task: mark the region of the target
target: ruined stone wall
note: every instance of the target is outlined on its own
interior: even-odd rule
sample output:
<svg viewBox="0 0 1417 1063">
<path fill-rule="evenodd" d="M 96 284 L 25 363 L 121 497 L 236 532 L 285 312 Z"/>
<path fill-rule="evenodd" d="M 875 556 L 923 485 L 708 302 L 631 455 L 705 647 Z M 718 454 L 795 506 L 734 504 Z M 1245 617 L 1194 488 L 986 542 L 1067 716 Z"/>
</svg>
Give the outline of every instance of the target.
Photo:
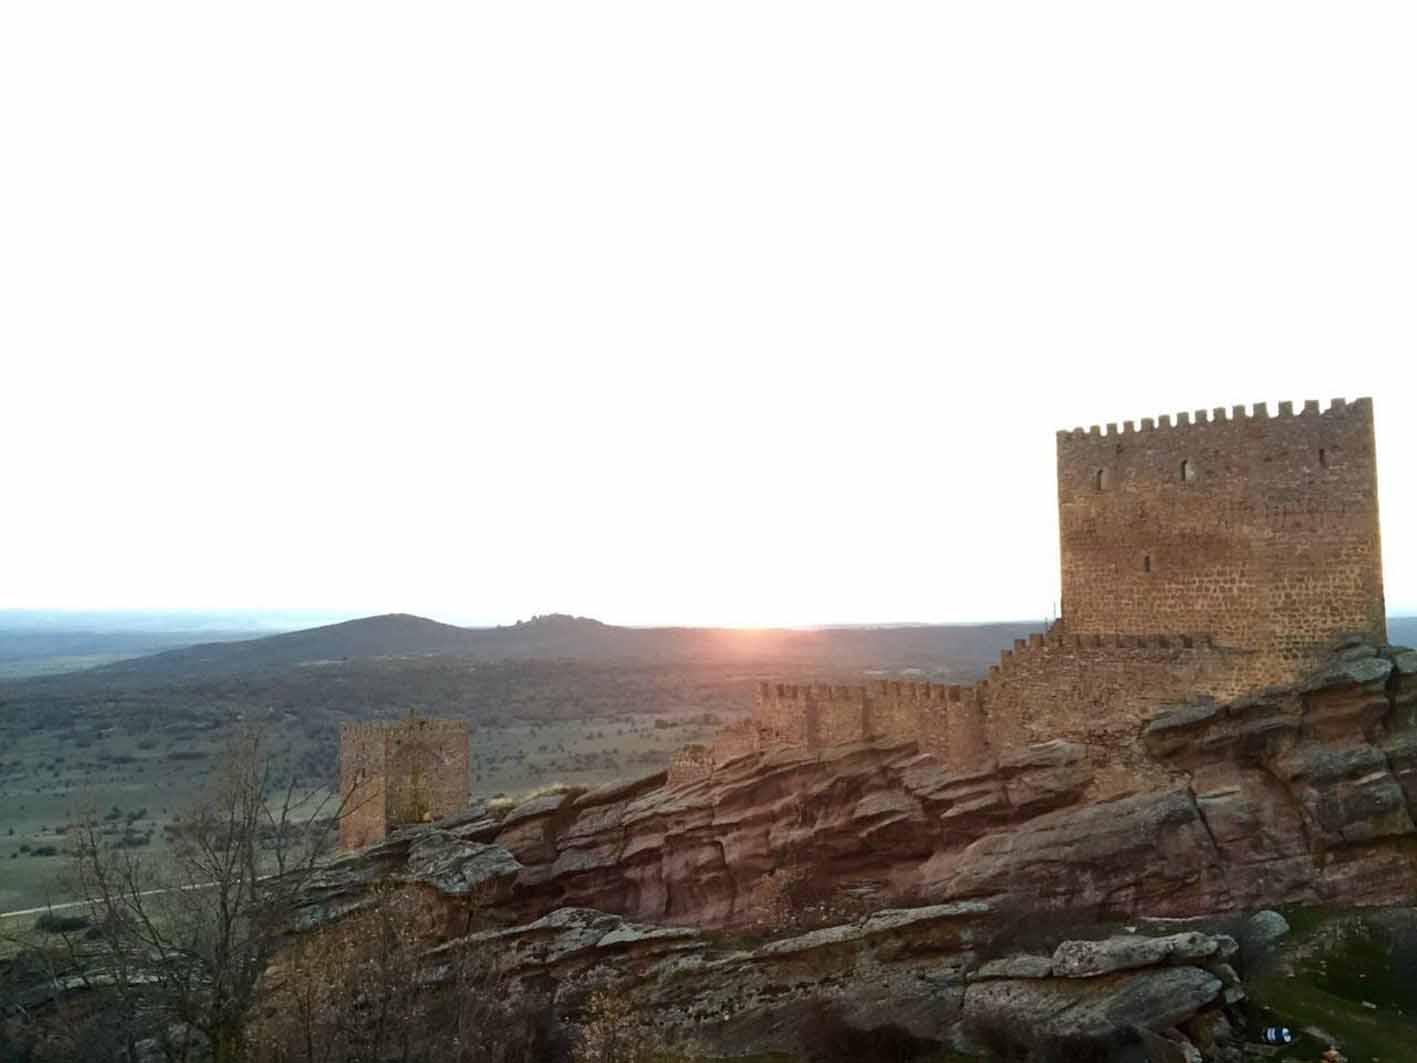
<svg viewBox="0 0 1417 1063">
<path fill-rule="evenodd" d="M 713 754 L 709 747 L 701 744 L 696 744 L 683 747 L 673 754 L 665 783 L 670 786 L 681 785 L 709 777 L 712 773 L 714 765 Z"/>
<path fill-rule="evenodd" d="M 387 830 L 384 785 L 384 727 L 378 723 L 342 723 L 340 729 L 339 777 L 339 798 L 342 813 L 339 825 L 339 846 L 346 849 L 361 847 L 384 837 Z"/>
<path fill-rule="evenodd" d="M 467 721 L 411 718 L 397 721 L 375 721 L 340 725 L 340 798 L 346 803 L 339 834 L 341 848 L 357 848 L 382 838 L 391 827 L 439 818 L 467 807 L 470 781 L 470 726 Z"/>
<path fill-rule="evenodd" d="M 725 764 L 742 756 L 759 751 L 765 745 L 765 739 L 756 720 L 750 718 L 738 721 L 722 729 L 715 738 L 710 748 L 710 762 L 715 767 Z"/>
<path fill-rule="evenodd" d="M 1062 571 L 1062 613 L 1071 634 L 1210 635 L 1220 647 L 1256 652 L 1234 661 L 1242 688 L 1292 682 L 1307 671 L 1324 645 L 1340 634 L 1356 631 L 1383 642 L 1385 630 L 1371 399 L 1336 401 L 1323 413 L 1312 400 L 1296 415 L 1290 403 L 1280 403 L 1277 418 L 1259 403 L 1248 416 L 1244 406 L 1161 419 L 1058 433 L 1057 455 Z"/>
</svg>

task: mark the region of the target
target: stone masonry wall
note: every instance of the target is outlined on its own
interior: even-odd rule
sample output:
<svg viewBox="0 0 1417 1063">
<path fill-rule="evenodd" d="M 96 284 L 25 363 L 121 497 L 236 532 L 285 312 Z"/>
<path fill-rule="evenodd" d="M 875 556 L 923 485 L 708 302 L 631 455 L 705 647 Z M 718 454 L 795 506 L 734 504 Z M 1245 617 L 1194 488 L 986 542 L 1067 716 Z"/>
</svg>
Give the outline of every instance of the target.
<svg viewBox="0 0 1417 1063">
<path fill-rule="evenodd" d="M 1208 636 L 1070 635 L 1060 623 L 1045 636 L 1017 642 L 976 688 L 975 702 L 981 707 L 989 750 L 996 756 L 1059 737 L 1080 743 L 1103 754 L 1120 773 L 1141 769 L 1145 761 L 1134 744 L 1146 721 L 1167 706 L 1200 697 L 1231 698 L 1247 691 L 1251 654 L 1217 647 Z"/>
<path fill-rule="evenodd" d="M 713 756 L 709 747 L 701 744 L 694 744 L 680 748 L 673 754 L 666 781 L 669 786 L 681 785 L 709 777 L 713 769 Z"/>
<path fill-rule="evenodd" d="M 470 773 L 470 726 L 467 721 L 411 718 L 397 721 L 377 721 L 342 725 L 340 739 L 340 795 L 348 811 L 340 822 L 340 847 L 353 849 L 380 839 L 393 827 L 439 818 L 468 806 Z"/>
<path fill-rule="evenodd" d="M 1385 634 L 1372 402 L 1362 398 L 1351 404 L 1336 399 L 1325 412 L 1312 400 L 1295 415 L 1290 403 L 1280 403 L 1277 418 L 1261 403 L 1247 416 L 1244 406 L 1161 419 L 1058 433 L 1057 447 L 1063 617 L 1071 634 L 1209 634 L 1219 646 L 1256 652 L 1245 660 L 1247 686 L 1292 682 L 1314 662 L 1321 647 L 1341 633 L 1361 633 L 1382 642 Z"/>
<path fill-rule="evenodd" d="M 801 720 L 775 732 L 776 742 L 815 748 L 874 738 L 915 741 L 954 770 L 965 771 L 994 755 L 1060 737 L 1114 749 L 1137 734 L 1145 720 L 1167 704 L 1199 695 L 1232 696 L 1237 654 L 1216 648 L 1208 639 L 1171 636 L 1069 636 L 1056 624 L 1049 634 L 1016 641 L 984 679 L 971 687 L 881 680 L 866 686 L 759 684 L 754 720 L 772 720 L 777 728 L 796 717 Z M 818 740 L 787 741 L 783 735 L 814 735 Z M 773 736 L 763 729 L 768 744 Z"/>
<path fill-rule="evenodd" d="M 758 752 L 765 745 L 765 737 L 756 719 L 744 719 L 724 727 L 716 736 L 710 747 L 708 758 L 710 770 L 745 755 Z"/>
<path fill-rule="evenodd" d="M 469 800 L 470 727 L 467 721 L 414 718 L 390 724 L 386 735 L 387 763 L 387 814 L 390 827 L 431 820 L 465 808 Z"/>
<path fill-rule="evenodd" d="M 340 728 L 339 777 L 339 798 L 342 813 L 339 825 L 339 846 L 345 849 L 358 848 L 385 837 L 387 827 L 384 782 L 385 761 L 384 728 L 380 723 L 343 723 Z"/>
</svg>

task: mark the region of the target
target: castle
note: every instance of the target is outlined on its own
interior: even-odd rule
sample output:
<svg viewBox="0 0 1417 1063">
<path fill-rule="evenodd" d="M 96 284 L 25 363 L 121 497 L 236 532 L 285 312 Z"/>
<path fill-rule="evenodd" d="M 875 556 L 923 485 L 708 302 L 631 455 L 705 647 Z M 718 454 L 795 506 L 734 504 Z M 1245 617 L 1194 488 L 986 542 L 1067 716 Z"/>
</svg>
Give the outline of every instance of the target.
<svg viewBox="0 0 1417 1063">
<path fill-rule="evenodd" d="M 342 803 L 338 844 L 345 849 L 358 848 L 382 839 L 392 827 L 437 819 L 465 808 L 469 799 L 470 727 L 466 720 L 435 720 L 410 716 L 402 720 L 344 723 L 340 727 L 339 792 Z"/>
<path fill-rule="evenodd" d="M 1015 642 L 983 680 L 968 687 L 883 681 L 864 686 L 760 684 L 752 718 L 724 731 L 711 747 L 680 751 L 671 769 L 671 781 L 689 781 L 744 753 L 775 745 L 815 748 L 874 737 L 915 741 L 958 771 L 1032 744 L 1064 736 L 1110 752 L 1124 766 L 1140 726 L 1163 705 L 1197 697 L 1230 698 L 1264 686 L 1295 682 L 1316 667 L 1337 638 L 1354 634 L 1385 642 L 1372 401 L 1334 399 L 1326 411 L 1310 400 L 1297 412 L 1285 401 L 1272 418 L 1265 404 L 1168 416 L 1056 433 L 1062 597 L 1061 615 L 1045 633 Z"/>
</svg>

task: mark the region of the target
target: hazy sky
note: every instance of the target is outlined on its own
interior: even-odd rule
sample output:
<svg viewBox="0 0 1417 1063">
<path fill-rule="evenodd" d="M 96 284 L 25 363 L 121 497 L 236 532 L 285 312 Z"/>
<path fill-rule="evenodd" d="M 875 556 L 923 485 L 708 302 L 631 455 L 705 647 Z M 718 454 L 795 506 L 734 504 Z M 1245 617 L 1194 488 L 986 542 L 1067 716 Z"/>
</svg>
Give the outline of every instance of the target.
<svg viewBox="0 0 1417 1063">
<path fill-rule="evenodd" d="M 1389 607 L 1417 612 L 1417 372 L 1417 9 L 1410 4 L 711 3 L 264 4 L 7 4 L 0 8 L 0 607 L 318 607 L 498 622 L 557 609 L 624 623 L 792 623 L 1045 617 L 1057 598 L 1055 429 L 1257 401 L 1375 397 Z"/>
</svg>

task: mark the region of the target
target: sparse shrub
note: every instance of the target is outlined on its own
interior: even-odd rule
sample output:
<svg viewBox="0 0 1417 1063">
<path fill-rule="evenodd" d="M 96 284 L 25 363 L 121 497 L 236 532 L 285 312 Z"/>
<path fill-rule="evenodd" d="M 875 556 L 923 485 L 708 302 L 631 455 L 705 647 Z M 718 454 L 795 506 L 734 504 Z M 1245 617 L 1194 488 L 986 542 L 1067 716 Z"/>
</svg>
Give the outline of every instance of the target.
<svg viewBox="0 0 1417 1063">
<path fill-rule="evenodd" d="M 1035 1058 L 1038 1063 L 1120 1063 L 1124 1060 L 1137 1058 L 1126 1050 L 1137 1043 L 1137 1037 L 1128 1030 L 1119 1030 L 1106 1037 L 1093 1037 L 1078 1035 L 1048 1038 L 1039 1045 Z"/>
<path fill-rule="evenodd" d="M 552 1057 L 548 1047 L 555 1028 L 547 1002 L 510 992 L 483 956 L 471 949 L 451 950 L 441 958 L 442 974 L 437 986 L 423 982 L 426 942 L 441 920 L 439 910 L 414 890 L 382 890 L 373 908 L 295 941 L 280 958 L 261 1015 L 248 1030 L 253 1059 L 260 1063 L 327 1063 L 334 1060 L 402 1059 L 460 1063 L 536 1063 Z"/>
<path fill-rule="evenodd" d="M 758 914 L 759 921 L 770 928 L 786 929 L 800 926 L 814 898 L 811 870 L 807 867 L 792 862 L 763 875 L 752 891 L 750 905 Z"/>
<path fill-rule="evenodd" d="M 36 929 L 42 932 L 59 934 L 75 932 L 86 929 L 91 925 L 91 921 L 88 917 L 81 915 L 60 915 L 50 911 L 39 916 L 35 924 Z"/>
<path fill-rule="evenodd" d="M 574 1057 L 575 1063 L 653 1063 L 662 1039 L 644 1024 L 628 999 L 622 994 L 601 991 L 592 995 L 586 1005 L 584 1022 L 579 1027 Z"/>
<path fill-rule="evenodd" d="M 906 1063 L 938 1054 L 942 1048 L 938 1042 L 917 1038 L 901 1027 L 889 1024 L 869 1029 L 856 1028 L 845 1022 L 833 1006 L 820 1002 L 808 1012 L 800 1028 L 800 1038 L 806 1059 L 811 1063 Z"/>
<path fill-rule="evenodd" d="M 985 1052 L 988 1059 L 1002 1063 L 1029 1063 L 1035 1046 L 1022 1029 L 1013 1022 L 976 1017 L 969 1021 L 965 1030 L 967 1038 Z"/>
</svg>

